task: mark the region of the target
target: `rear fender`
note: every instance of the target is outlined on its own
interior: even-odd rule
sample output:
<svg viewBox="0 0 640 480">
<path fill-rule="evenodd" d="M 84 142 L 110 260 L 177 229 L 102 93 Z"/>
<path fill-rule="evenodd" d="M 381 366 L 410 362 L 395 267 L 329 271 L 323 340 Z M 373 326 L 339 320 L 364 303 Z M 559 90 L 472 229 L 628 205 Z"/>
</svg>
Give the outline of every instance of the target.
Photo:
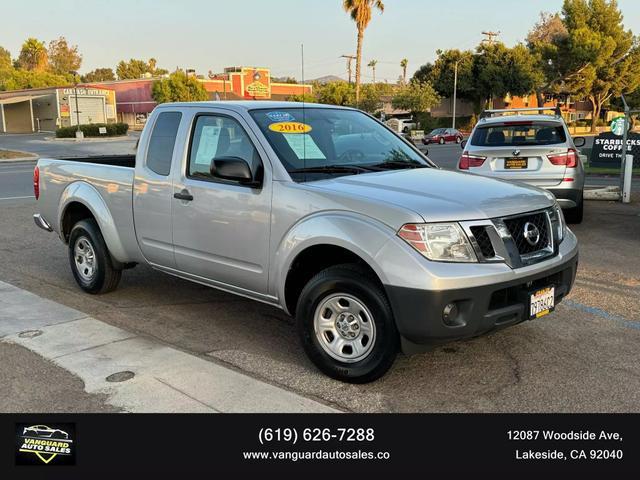
<svg viewBox="0 0 640 480">
<path fill-rule="evenodd" d="M 90 210 L 98 225 L 108 248 L 113 258 L 122 263 L 128 262 L 129 260 L 111 213 L 105 201 L 96 188 L 86 182 L 78 181 L 68 185 L 62 193 L 59 206 L 58 231 L 62 239 L 66 242 L 63 233 L 63 227 L 62 222 L 68 207 L 75 202 L 80 203 Z"/>
</svg>

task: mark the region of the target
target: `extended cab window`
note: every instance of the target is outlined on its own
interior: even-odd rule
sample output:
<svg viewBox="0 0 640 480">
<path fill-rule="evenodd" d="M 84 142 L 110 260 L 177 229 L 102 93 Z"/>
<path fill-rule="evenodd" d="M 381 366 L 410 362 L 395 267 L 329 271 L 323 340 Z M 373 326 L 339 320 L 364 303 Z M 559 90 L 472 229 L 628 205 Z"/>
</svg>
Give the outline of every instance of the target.
<svg viewBox="0 0 640 480">
<path fill-rule="evenodd" d="M 471 144 L 477 146 L 505 146 L 548 145 L 562 143 L 566 142 L 566 137 L 563 126 L 556 122 L 518 121 L 487 125 L 477 128 L 471 140 Z"/>
<path fill-rule="evenodd" d="M 202 115 L 197 118 L 192 137 L 187 175 L 191 177 L 220 181 L 212 176 L 210 172 L 211 163 L 214 159 L 233 158 L 240 158 L 247 162 L 255 178 L 259 177 L 262 163 L 258 153 L 243 127 L 233 118 L 215 115 Z"/>
<path fill-rule="evenodd" d="M 171 164 L 176 137 L 182 114 L 179 112 L 162 112 L 158 116 L 153 129 L 149 143 L 146 159 L 146 163 L 147 167 L 157 174 L 165 176 L 169 175 L 171 168 Z"/>
</svg>

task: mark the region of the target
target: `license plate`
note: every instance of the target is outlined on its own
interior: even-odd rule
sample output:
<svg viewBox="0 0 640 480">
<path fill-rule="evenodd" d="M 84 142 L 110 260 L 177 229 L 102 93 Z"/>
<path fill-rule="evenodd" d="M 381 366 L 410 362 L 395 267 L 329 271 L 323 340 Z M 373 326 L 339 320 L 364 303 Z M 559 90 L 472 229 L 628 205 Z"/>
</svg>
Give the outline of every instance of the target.
<svg viewBox="0 0 640 480">
<path fill-rule="evenodd" d="M 529 315 L 531 319 L 538 318 L 550 313 L 555 308 L 555 296 L 554 287 L 550 286 L 536 291 L 530 294 L 529 309 Z"/>
<path fill-rule="evenodd" d="M 523 158 L 518 157 L 514 158 L 505 158 L 505 169 L 528 169 L 528 158 Z"/>
</svg>

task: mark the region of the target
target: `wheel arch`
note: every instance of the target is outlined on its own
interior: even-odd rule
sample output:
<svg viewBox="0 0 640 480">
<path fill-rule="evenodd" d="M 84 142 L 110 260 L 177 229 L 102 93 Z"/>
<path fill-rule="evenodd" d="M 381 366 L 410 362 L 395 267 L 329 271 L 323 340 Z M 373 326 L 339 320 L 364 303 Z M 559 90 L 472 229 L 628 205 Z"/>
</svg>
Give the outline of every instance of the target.
<svg viewBox="0 0 640 480">
<path fill-rule="evenodd" d="M 128 259 L 114 220 L 106 203 L 98 191 L 92 186 L 85 182 L 74 182 L 65 189 L 61 197 L 60 203 L 58 225 L 61 239 L 68 244 L 69 234 L 74 224 L 83 219 L 91 218 L 96 221 L 109 251 L 113 258 L 124 264 Z"/>
<path fill-rule="evenodd" d="M 386 276 L 375 260 L 375 255 L 388 240 L 392 230 L 372 219 L 355 214 L 343 213 L 334 213 L 327 215 L 319 215 L 306 219 L 299 223 L 285 235 L 275 256 L 277 268 L 273 279 L 277 281 L 276 290 L 282 307 L 290 314 L 295 314 L 295 306 L 299 295 L 307 281 L 318 272 L 330 266 L 346 263 L 356 263 L 366 269 L 383 286 L 386 281 Z"/>
</svg>

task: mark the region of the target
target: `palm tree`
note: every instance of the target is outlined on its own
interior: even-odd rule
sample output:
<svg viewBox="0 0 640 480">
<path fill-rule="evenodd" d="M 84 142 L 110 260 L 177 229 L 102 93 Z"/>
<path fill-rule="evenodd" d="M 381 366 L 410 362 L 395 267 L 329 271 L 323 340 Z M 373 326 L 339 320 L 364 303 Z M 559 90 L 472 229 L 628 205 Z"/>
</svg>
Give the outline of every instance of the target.
<svg viewBox="0 0 640 480">
<path fill-rule="evenodd" d="M 368 67 L 372 68 L 373 80 L 374 85 L 376 82 L 376 70 L 377 60 L 372 60 L 368 63 Z"/>
<path fill-rule="evenodd" d="M 47 69 L 48 63 L 48 56 L 46 47 L 44 43 L 34 38 L 28 38 L 23 44 L 16 64 L 22 69 L 36 71 L 43 71 Z"/>
<path fill-rule="evenodd" d="M 380 0 L 343 0 L 343 8 L 351 17 L 356 24 L 357 30 L 356 74 L 356 102 L 359 102 L 361 73 L 362 45 L 364 32 L 370 21 L 372 16 L 372 8 L 376 8 L 382 13 L 384 10 L 384 3 Z"/>
<path fill-rule="evenodd" d="M 407 75 L 408 59 L 405 58 L 401 60 L 400 65 L 402 69 L 403 73 L 402 74 L 403 83 L 405 84 L 407 83 L 406 79 Z"/>
</svg>

